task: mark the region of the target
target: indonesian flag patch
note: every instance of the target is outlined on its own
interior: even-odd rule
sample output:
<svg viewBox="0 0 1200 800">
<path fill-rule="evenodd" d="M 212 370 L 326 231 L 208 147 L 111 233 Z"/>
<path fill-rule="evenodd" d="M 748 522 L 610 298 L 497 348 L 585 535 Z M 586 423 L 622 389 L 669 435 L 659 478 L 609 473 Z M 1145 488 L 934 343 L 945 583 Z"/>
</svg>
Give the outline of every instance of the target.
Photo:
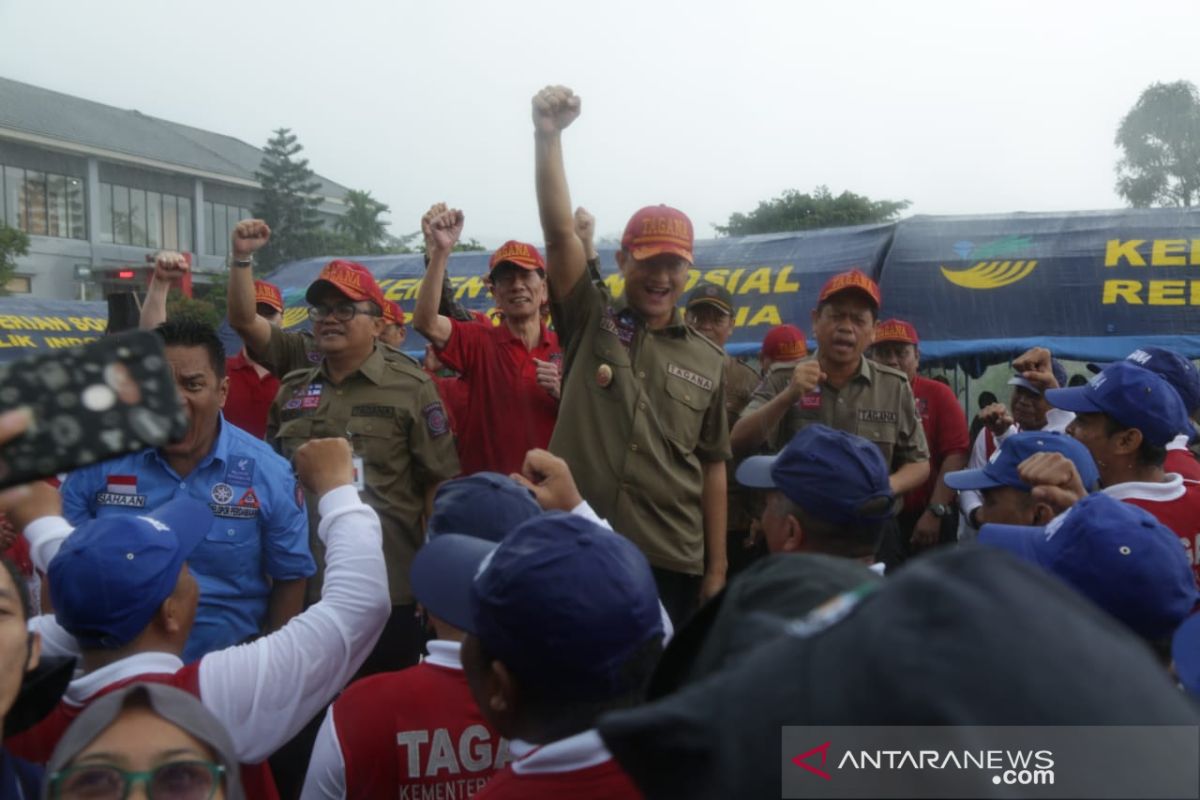
<svg viewBox="0 0 1200 800">
<path fill-rule="evenodd" d="M 137 494 L 137 477 L 134 475 L 110 475 L 107 476 L 107 493 L 114 494 L 133 495 Z"/>
</svg>

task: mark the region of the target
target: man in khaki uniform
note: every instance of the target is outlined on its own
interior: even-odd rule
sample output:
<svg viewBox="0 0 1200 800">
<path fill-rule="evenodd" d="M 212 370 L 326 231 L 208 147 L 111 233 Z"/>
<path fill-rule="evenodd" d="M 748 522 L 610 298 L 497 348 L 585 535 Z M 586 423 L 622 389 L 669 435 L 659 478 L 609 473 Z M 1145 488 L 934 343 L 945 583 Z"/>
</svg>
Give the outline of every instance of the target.
<svg viewBox="0 0 1200 800">
<path fill-rule="evenodd" d="M 834 276 L 823 287 L 812 319 L 818 348 L 816 356 L 794 363 L 774 364 L 730 435 L 734 454 L 750 455 L 765 442 L 773 452 L 785 447 L 797 431 L 815 422 L 867 438 L 879 448 L 889 466 L 891 489 L 896 497 L 923 485 L 930 474 L 929 455 L 922 426 L 906 374 L 874 363 L 862 355 L 873 341 L 880 302 L 879 288 L 870 278 L 857 269 Z M 895 535 L 893 521 L 883 539 L 888 543 Z"/>
<path fill-rule="evenodd" d="M 323 355 L 320 364 L 286 374 L 269 415 L 268 436 L 288 458 L 308 439 L 347 436 L 354 451 L 355 480 L 366 501 L 381 517 L 393 612 L 378 645 L 363 667 L 365 672 L 396 670 L 416 663 L 424 641 L 408 579 L 412 560 L 424 540 L 420 519 L 437 484 L 459 473 L 459 466 L 445 412 L 433 381 L 409 359 L 388 357 L 386 346 L 376 342 L 382 321 L 383 295 L 367 269 L 351 262 L 335 261 L 328 264 L 307 292 L 316 341 Z M 310 533 L 318 563 L 323 560 L 314 524 Z M 319 593 L 320 581 L 310 581 L 310 600 Z"/>
<path fill-rule="evenodd" d="M 660 205 L 637 211 L 626 227 L 616 259 L 625 283 L 624 296 L 617 301 L 588 277 L 586 253 L 576 231 L 562 157 L 561 133 L 579 114 L 579 101 L 568 88 L 548 87 L 533 99 L 537 190 L 551 291 L 561 313 L 555 322 L 561 341 L 567 341 L 562 402 L 549 450 L 567 460 L 585 499 L 619 531 L 637 544 L 653 567 L 662 602 L 677 626 L 692 613 L 701 595 L 708 598 L 723 587 L 726 575 L 726 460 L 730 457 L 724 397 L 724 352 L 686 325 L 676 305 L 682 295 L 692 257 L 692 224 L 682 212 Z"/>
<path fill-rule="evenodd" d="M 731 460 L 727 464 L 727 552 L 730 575 L 737 573 L 765 551 L 761 548 L 755 548 L 751 533 L 754 516 L 752 505 L 754 496 L 733 479 L 739 462 Z M 734 330 L 734 312 L 733 297 L 727 289 L 716 284 L 705 282 L 698 284 L 688 296 L 685 305 L 687 323 L 723 350 Z M 732 427 L 736 423 L 760 381 L 760 376 L 754 369 L 731 355 L 726 355 L 724 363 L 725 375 L 725 402 L 728 425 Z"/>
</svg>

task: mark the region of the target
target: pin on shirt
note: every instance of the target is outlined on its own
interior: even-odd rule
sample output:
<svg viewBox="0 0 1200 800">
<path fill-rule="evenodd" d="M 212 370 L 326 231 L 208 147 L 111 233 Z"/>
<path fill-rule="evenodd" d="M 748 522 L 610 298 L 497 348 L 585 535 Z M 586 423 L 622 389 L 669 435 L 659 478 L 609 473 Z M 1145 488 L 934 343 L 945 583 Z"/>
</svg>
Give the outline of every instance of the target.
<svg viewBox="0 0 1200 800">
<path fill-rule="evenodd" d="M 598 368 L 596 374 L 596 383 L 601 388 L 608 388 L 612 383 L 614 377 L 612 368 L 607 364 L 601 364 Z"/>
</svg>

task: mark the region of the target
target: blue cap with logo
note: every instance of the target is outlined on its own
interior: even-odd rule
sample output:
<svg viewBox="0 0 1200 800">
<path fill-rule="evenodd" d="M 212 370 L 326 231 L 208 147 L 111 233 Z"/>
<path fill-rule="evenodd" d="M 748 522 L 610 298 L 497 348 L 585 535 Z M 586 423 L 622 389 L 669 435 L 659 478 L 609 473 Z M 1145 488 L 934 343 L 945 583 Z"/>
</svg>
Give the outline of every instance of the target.
<svg viewBox="0 0 1200 800">
<path fill-rule="evenodd" d="M 427 526 L 427 537 L 431 539 L 449 533 L 468 535 L 498 543 L 511 531 L 526 520 L 543 513 L 531 491 L 510 478 L 495 472 L 481 472 L 442 483 L 435 494 L 432 513 Z"/>
<path fill-rule="evenodd" d="M 1148 346 L 1139 348 L 1128 355 L 1125 360 L 1136 364 L 1159 374 L 1177 391 L 1189 414 L 1200 408 L 1200 372 L 1192 361 L 1167 348 Z M 1100 372 L 1105 366 L 1092 363 L 1087 365 L 1092 372 Z"/>
<path fill-rule="evenodd" d="M 1090 491 L 1095 487 L 1099 479 L 1098 469 L 1087 447 L 1069 435 L 1053 432 L 1031 431 L 1014 434 L 1004 440 L 985 467 L 948 473 L 943 477 L 947 486 L 957 491 L 970 490 L 980 490 L 1006 486 L 1028 491 L 1031 487 L 1020 479 L 1017 469 L 1021 463 L 1037 453 L 1050 452 L 1061 454 L 1073 462 L 1084 486 Z"/>
<path fill-rule="evenodd" d="M 1147 640 L 1168 638 L 1200 601 L 1192 568 L 1178 537 L 1145 510 L 1097 492 L 1085 498 L 1043 527 L 1031 527 L 987 524 L 980 529 L 979 541 L 1008 551 L 1053 573 Z"/>
<path fill-rule="evenodd" d="M 1018 373 L 1007 381 L 1007 385 L 1019 386 L 1039 395 L 1043 394 L 1041 388 L 1031 382 Z M 1066 386 L 1069 380 L 1065 367 L 1056 359 L 1051 359 L 1051 370 L 1059 386 Z"/>
<path fill-rule="evenodd" d="M 746 459 L 735 472 L 738 482 L 750 488 L 777 489 L 812 516 L 836 524 L 849 524 L 884 521 L 891 517 L 893 494 L 890 487 L 888 466 L 877 446 L 864 438 L 819 424 L 805 427 L 775 456 L 754 456 Z"/>
<path fill-rule="evenodd" d="M 522 680 L 534 682 L 547 695 L 573 699 L 605 699 L 636 687 L 624 685 L 621 666 L 635 650 L 663 632 L 656 585 L 648 561 L 629 540 L 581 516 L 550 511 L 524 522 L 496 545 L 470 536 L 443 534 L 432 539 L 415 556 L 411 574 L 414 594 L 431 614 L 475 636 L 489 655 L 509 667 Z"/>
<path fill-rule="evenodd" d="M 145 629 L 163 602 L 173 593 L 185 561 L 207 533 L 214 517 L 206 504 L 186 497 L 173 500 L 146 514 L 111 516 L 86 521 L 67 537 L 48 566 L 50 593 L 57 621 L 87 649 L 115 649 L 129 643 Z"/>
<path fill-rule="evenodd" d="M 1103 413 L 1122 425 L 1140 430 L 1144 439 L 1152 445 L 1165 446 L 1179 435 L 1193 433 L 1185 406 L 1178 393 L 1162 376 L 1131 361 L 1118 361 L 1107 366 L 1085 386 L 1046 391 L 1046 399 L 1054 407 L 1078 413 Z"/>
</svg>

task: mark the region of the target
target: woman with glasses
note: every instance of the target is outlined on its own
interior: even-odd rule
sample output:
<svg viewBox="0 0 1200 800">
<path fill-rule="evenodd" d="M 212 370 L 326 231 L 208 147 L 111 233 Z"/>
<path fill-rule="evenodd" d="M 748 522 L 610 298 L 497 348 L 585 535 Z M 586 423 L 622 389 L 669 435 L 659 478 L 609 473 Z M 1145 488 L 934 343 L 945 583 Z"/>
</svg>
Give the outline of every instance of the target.
<svg viewBox="0 0 1200 800">
<path fill-rule="evenodd" d="M 95 701 L 75 720 L 59 743 L 47 767 L 45 797 L 54 800 L 121 800 L 144 797 L 150 800 L 240 800 L 244 798 L 233 743 L 223 725 L 194 696 L 168 685 L 139 682 Z"/>
</svg>

